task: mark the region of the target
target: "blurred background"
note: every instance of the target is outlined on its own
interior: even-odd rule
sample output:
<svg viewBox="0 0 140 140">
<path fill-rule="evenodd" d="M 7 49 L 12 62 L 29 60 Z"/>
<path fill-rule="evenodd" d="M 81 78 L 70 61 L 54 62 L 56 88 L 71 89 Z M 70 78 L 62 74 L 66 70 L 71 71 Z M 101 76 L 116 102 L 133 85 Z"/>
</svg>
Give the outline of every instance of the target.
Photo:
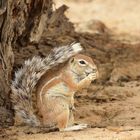
<svg viewBox="0 0 140 140">
<path fill-rule="evenodd" d="M 102 22 L 117 35 L 119 34 L 118 38 L 128 40 L 134 43 L 139 42 L 140 36 L 140 4 L 140 0 L 54 0 L 55 6 L 57 8 L 62 5 L 65 4 L 69 7 L 70 7 L 68 11 L 66 12 L 66 16 L 74 23 L 77 31 L 83 32 L 87 31 L 90 32 L 94 32 L 93 28 L 94 24 L 95 21 L 98 20 Z"/>
</svg>

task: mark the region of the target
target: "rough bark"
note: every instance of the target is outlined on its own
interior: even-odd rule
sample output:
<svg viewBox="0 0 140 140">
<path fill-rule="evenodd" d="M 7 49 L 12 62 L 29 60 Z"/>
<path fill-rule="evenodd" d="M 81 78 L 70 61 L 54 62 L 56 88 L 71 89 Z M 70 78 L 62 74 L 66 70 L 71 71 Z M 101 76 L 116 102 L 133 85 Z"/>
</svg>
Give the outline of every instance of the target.
<svg viewBox="0 0 140 140">
<path fill-rule="evenodd" d="M 30 43 L 33 42 L 37 43 L 40 39 L 41 36 L 44 29 L 44 26 L 47 20 L 51 14 L 52 12 L 52 0 L 0 0 L 0 127 L 1 127 L 14 124 L 13 123 L 13 113 L 10 101 L 10 91 L 11 73 L 13 68 L 14 60 L 14 55 L 12 49 L 15 48 L 19 49 L 26 46 Z"/>
</svg>

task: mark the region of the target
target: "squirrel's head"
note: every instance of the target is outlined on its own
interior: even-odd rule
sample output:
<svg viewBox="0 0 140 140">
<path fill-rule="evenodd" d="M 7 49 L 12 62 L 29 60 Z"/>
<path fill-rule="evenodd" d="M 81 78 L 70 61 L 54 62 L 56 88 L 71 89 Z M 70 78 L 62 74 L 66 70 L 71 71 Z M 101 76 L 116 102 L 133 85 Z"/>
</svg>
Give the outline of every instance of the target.
<svg viewBox="0 0 140 140">
<path fill-rule="evenodd" d="M 70 59 L 69 64 L 70 68 L 73 73 L 77 74 L 77 76 L 78 76 L 82 79 L 83 79 L 88 76 L 88 75 L 92 73 L 96 73 L 98 78 L 98 72 L 97 67 L 91 58 L 91 57 L 85 55 L 79 54 L 76 55 Z"/>
</svg>

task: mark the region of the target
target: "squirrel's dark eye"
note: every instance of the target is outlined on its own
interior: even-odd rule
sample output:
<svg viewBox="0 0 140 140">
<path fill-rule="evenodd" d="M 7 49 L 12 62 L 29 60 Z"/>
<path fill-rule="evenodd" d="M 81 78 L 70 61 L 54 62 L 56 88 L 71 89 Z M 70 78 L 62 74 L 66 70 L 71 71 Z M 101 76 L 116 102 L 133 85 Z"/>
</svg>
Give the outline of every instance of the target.
<svg viewBox="0 0 140 140">
<path fill-rule="evenodd" d="M 86 65 L 85 61 L 81 60 L 80 59 L 79 63 L 84 65 L 85 63 Z"/>
</svg>

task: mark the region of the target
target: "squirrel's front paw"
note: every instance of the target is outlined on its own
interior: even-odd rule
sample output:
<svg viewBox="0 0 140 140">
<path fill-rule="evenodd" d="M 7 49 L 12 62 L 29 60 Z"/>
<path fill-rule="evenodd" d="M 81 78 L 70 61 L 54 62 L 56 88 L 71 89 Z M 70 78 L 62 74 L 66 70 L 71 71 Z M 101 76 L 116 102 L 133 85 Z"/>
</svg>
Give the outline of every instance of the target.
<svg viewBox="0 0 140 140">
<path fill-rule="evenodd" d="M 88 79 L 91 81 L 96 79 L 97 78 L 97 74 L 96 73 L 92 73 L 88 75 Z"/>
</svg>

